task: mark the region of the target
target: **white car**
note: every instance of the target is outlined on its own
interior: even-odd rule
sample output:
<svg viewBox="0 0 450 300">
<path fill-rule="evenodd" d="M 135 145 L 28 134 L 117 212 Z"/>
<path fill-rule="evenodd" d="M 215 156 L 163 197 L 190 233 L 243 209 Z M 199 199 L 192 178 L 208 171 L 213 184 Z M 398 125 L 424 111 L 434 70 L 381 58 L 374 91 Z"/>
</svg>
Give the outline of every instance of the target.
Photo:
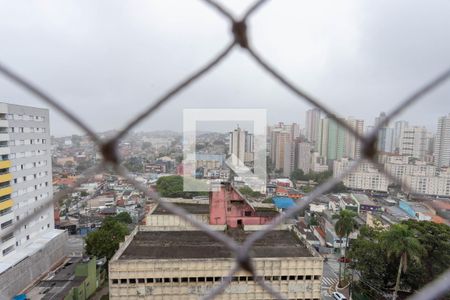
<svg viewBox="0 0 450 300">
<path fill-rule="evenodd" d="M 334 299 L 339 300 L 347 300 L 347 298 L 341 293 L 337 292 L 333 292 L 332 295 Z"/>
</svg>

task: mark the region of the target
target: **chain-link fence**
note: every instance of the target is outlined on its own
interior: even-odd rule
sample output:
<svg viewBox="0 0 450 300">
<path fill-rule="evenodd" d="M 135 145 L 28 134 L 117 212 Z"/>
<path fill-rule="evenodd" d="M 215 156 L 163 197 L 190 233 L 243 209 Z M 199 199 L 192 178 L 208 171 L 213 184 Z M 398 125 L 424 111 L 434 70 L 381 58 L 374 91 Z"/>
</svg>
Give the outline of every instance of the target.
<svg viewBox="0 0 450 300">
<path fill-rule="evenodd" d="M 153 114 L 156 110 L 169 101 L 178 93 L 217 66 L 235 47 L 240 47 L 264 70 L 282 85 L 298 96 L 299 100 L 303 100 L 318 108 L 353 135 L 361 144 L 361 159 L 356 160 L 354 164 L 337 177 L 329 180 L 319 186 L 306 196 L 302 201 L 274 219 L 261 230 L 250 235 L 243 244 L 239 244 L 223 233 L 211 230 L 208 226 L 191 217 L 182 209 L 171 203 L 165 202 L 156 196 L 156 201 L 167 210 L 190 222 L 199 229 L 218 241 L 235 253 L 236 261 L 235 265 L 221 283 L 208 292 L 203 299 L 212 299 L 217 295 L 223 292 L 231 282 L 232 277 L 237 271 L 244 270 L 250 272 L 256 282 L 276 299 L 286 299 L 257 273 L 253 266 L 252 259 L 249 255 L 251 247 L 268 232 L 309 205 L 312 201 L 330 190 L 347 175 L 354 170 L 363 159 L 372 163 L 391 180 L 399 184 L 400 180 L 388 172 L 378 163 L 376 146 L 378 131 L 401 112 L 420 99 L 445 81 L 450 77 L 450 68 L 417 90 L 407 98 L 402 100 L 372 131 L 365 135 L 361 135 L 340 118 L 328 107 L 324 103 L 310 95 L 291 82 L 262 57 L 252 45 L 247 35 L 248 20 L 267 0 L 258 0 L 247 10 L 242 18 L 236 18 L 223 6 L 211 0 L 202 0 L 208 5 L 215 9 L 221 16 L 230 22 L 233 39 L 223 50 L 205 65 L 176 85 L 131 121 L 111 139 L 103 140 L 97 134 L 57 100 L 32 83 L 0 63 L 0 72 L 18 85 L 46 103 L 58 111 L 84 131 L 97 145 L 103 156 L 102 162 L 84 172 L 72 187 L 57 193 L 34 213 L 37 214 L 65 197 L 96 174 L 106 169 L 111 170 L 124 177 L 137 189 L 149 197 L 155 198 L 154 193 L 150 194 L 148 188 L 135 180 L 121 164 L 117 152 L 118 142 L 132 129 L 138 124 Z M 437 299 L 450 291 L 450 270 L 448 270 L 437 279 L 427 285 L 410 298 L 414 300 L 425 299 Z M 28 222 L 32 216 L 28 216 L 15 223 L 5 234 L 6 235 Z"/>
</svg>

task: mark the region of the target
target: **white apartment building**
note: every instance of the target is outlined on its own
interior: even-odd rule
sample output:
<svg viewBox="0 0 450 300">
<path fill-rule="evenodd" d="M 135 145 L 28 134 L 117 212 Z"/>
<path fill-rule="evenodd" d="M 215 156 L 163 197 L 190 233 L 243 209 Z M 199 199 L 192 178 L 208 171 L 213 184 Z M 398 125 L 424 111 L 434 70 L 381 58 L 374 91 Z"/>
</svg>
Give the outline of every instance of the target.
<svg viewBox="0 0 450 300">
<path fill-rule="evenodd" d="M 312 172 L 321 173 L 319 172 L 324 172 L 329 170 L 329 166 L 327 165 L 326 160 L 323 156 L 322 158 L 318 152 L 313 152 L 311 155 L 311 168 Z"/>
<path fill-rule="evenodd" d="M 355 171 L 344 177 L 343 181 L 344 185 L 349 188 L 361 190 L 365 190 L 382 191 L 386 192 L 389 184 L 389 180 L 385 175 L 381 173 L 371 164 L 367 162 L 361 162 Z M 333 161 L 333 176 L 336 177 L 343 173 L 346 170 L 355 162 L 346 158 L 341 158 L 343 159 Z"/>
<path fill-rule="evenodd" d="M 427 146 L 427 133 L 425 127 L 419 127 L 416 126 L 412 127 L 403 127 L 400 133 L 399 148 L 399 154 L 406 156 L 413 157 L 420 160 L 424 160 L 426 154 Z"/>
<path fill-rule="evenodd" d="M 356 159 L 360 157 L 361 151 L 361 143 L 351 132 L 347 131 L 345 133 L 345 137 L 344 156 L 345 156 L 352 159 Z M 364 133 L 364 120 L 354 119 L 356 118 L 349 117 L 346 121 L 349 126 L 362 136 Z"/>
<path fill-rule="evenodd" d="M 231 154 L 231 160 L 234 166 L 243 167 L 245 162 L 253 161 L 254 145 L 254 136 L 247 131 L 242 129 L 238 127 L 238 128 L 231 132 L 230 133 L 230 147 L 229 154 Z"/>
<path fill-rule="evenodd" d="M 53 194 L 50 144 L 49 121 L 49 110 L 4 103 L 0 103 L 0 292 L 9 295 L 17 292 L 41 273 L 47 271 L 50 266 L 53 257 L 50 252 L 44 263 L 40 258 L 40 264 L 33 264 L 37 269 L 25 273 L 22 271 L 17 273 L 14 278 L 10 274 L 21 267 L 14 269 L 17 264 L 22 264 L 39 251 L 43 250 L 53 240 L 64 235 L 64 231 L 54 229 L 54 210 L 53 205 L 47 205 Z M 61 253 L 55 253 L 59 260 L 63 254 L 63 247 Z M 16 226 L 19 222 L 24 224 Z"/>
<path fill-rule="evenodd" d="M 404 189 L 406 189 L 406 186 L 410 188 L 412 193 L 418 193 L 427 195 L 440 196 L 450 196 L 450 173 L 444 173 L 437 176 L 418 176 L 408 175 L 404 176 L 403 184 L 405 185 Z"/>
<path fill-rule="evenodd" d="M 394 175 L 396 178 L 403 179 L 403 177 L 408 175 L 415 176 L 426 176 L 431 177 L 436 175 L 436 166 L 428 164 L 422 161 L 417 161 L 413 164 L 408 164 L 408 157 L 402 156 L 392 156 L 394 157 L 389 157 L 388 161 L 384 164 L 386 171 L 390 172 L 390 174 Z"/>
<path fill-rule="evenodd" d="M 300 142 L 299 144 L 298 142 L 297 165 L 297 169 L 301 170 L 306 174 L 310 172 L 312 163 L 312 158 L 311 151 L 313 148 L 311 143 L 307 142 Z"/>
<path fill-rule="evenodd" d="M 437 132 L 436 132 L 434 148 L 434 157 L 435 163 L 437 167 L 450 166 L 450 113 L 446 116 L 440 117 L 438 120 Z"/>
<path fill-rule="evenodd" d="M 317 108 L 312 108 L 314 109 L 307 110 L 306 113 L 306 125 L 305 123 L 306 139 L 314 145 L 318 145 L 315 143 L 319 141 L 319 135 L 320 119 L 321 111 Z"/>
<path fill-rule="evenodd" d="M 409 127 L 409 123 L 406 121 L 401 120 L 395 122 L 394 131 L 394 150 L 397 152 L 400 146 L 400 139 L 401 133 L 405 128 Z"/>
</svg>

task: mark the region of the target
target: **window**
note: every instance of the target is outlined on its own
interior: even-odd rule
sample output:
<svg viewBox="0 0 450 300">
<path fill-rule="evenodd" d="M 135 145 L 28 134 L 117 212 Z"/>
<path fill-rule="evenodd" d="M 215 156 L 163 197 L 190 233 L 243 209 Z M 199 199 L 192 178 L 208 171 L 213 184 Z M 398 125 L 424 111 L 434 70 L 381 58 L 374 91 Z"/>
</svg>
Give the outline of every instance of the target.
<svg viewBox="0 0 450 300">
<path fill-rule="evenodd" d="M 127 279 L 120 279 L 120 283 L 122 284 L 126 284 L 127 283 Z"/>
<path fill-rule="evenodd" d="M 130 279 L 129 280 L 130 285 L 131 284 L 135 284 L 136 283 L 136 279 L 132 278 Z"/>
<path fill-rule="evenodd" d="M 172 278 L 172 282 L 179 282 L 179 278 Z"/>
<path fill-rule="evenodd" d="M 139 278 L 138 281 L 138 283 L 145 283 L 145 279 L 143 278 Z"/>
<path fill-rule="evenodd" d="M 148 278 L 146 279 L 147 283 L 153 283 L 153 278 Z"/>
<path fill-rule="evenodd" d="M 29 240 L 30 238 L 30 236 L 28 234 L 26 237 L 26 240 Z M 26 224 L 25 227 L 26 229 Z"/>
<path fill-rule="evenodd" d="M 164 282 L 167 283 L 171 282 L 170 281 L 170 278 L 164 278 Z"/>
<path fill-rule="evenodd" d="M 181 280 L 181 282 L 188 282 L 188 278 L 184 277 L 182 277 Z"/>
</svg>

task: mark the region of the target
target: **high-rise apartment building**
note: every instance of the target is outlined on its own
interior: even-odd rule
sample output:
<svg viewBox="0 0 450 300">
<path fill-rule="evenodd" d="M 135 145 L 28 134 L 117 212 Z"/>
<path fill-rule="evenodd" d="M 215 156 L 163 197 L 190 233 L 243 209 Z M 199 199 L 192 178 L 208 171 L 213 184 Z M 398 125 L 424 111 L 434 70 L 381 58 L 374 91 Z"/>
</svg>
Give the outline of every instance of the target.
<svg viewBox="0 0 450 300">
<path fill-rule="evenodd" d="M 297 169 L 301 170 L 306 174 L 310 172 L 312 165 L 312 157 L 311 153 L 312 149 L 312 144 L 308 142 L 301 142 L 299 143 L 298 143 L 297 164 Z"/>
<path fill-rule="evenodd" d="M 352 159 L 356 159 L 360 157 L 361 149 L 361 143 L 358 138 L 354 136 L 354 134 L 346 130 L 345 135 L 345 141 L 344 156 Z M 362 136 L 364 133 L 364 120 L 360 120 L 349 117 L 346 121 L 349 126 Z"/>
<path fill-rule="evenodd" d="M 396 121 L 394 127 L 394 151 L 398 151 L 400 146 L 400 137 L 401 133 L 405 128 L 409 127 L 409 123 L 406 121 Z"/>
<path fill-rule="evenodd" d="M 0 103 L 0 294 L 10 296 L 23 288 L 42 273 L 48 271 L 51 265 L 64 255 L 64 243 L 60 241 L 66 237 L 64 231 L 54 229 L 54 210 L 53 205 L 48 205 L 53 193 L 52 184 L 51 153 L 49 126 L 49 110 L 11 104 Z M 46 253 L 46 258 L 38 258 L 42 253 Z M 19 222 L 25 222 L 19 226 L 15 224 Z M 25 266 L 27 272 L 22 271 Z"/>
<path fill-rule="evenodd" d="M 314 108 L 307 111 L 306 112 L 306 125 L 305 123 L 306 137 L 309 142 L 313 143 L 313 145 L 315 145 L 319 138 L 320 118 L 321 112 L 318 108 Z"/>
<path fill-rule="evenodd" d="M 379 152 L 383 152 L 390 153 L 394 151 L 394 129 L 388 126 L 388 124 L 384 124 L 379 130 L 378 135 L 377 149 Z M 379 116 L 375 118 L 374 126 L 377 126 L 383 122 L 387 117 L 385 113 L 381 112 Z"/>
<path fill-rule="evenodd" d="M 285 144 L 284 151 L 283 173 L 283 176 L 289 177 L 290 175 L 294 170 L 296 166 L 296 154 L 298 151 L 297 141 L 290 141 Z"/>
<path fill-rule="evenodd" d="M 253 161 L 254 145 L 254 136 L 241 128 L 237 127 L 234 131 L 230 132 L 230 143 L 229 154 L 231 154 L 231 160 L 234 166 L 244 166 L 245 163 Z"/>
<path fill-rule="evenodd" d="M 434 149 L 434 157 L 435 163 L 437 167 L 450 166 L 450 113 L 446 116 L 440 117 L 438 120 L 437 130 L 435 138 Z"/>
<path fill-rule="evenodd" d="M 291 125 L 286 125 L 283 123 L 278 123 L 278 124 L 270 128 L 270 157 L 273 165 L 276 170 L 283 169 L 284 167 L 285 150 L 286 144 L 292 142 L 292 134 Z"/>
<path fill-rule="evenodd" d="M 424 160 L 426 152 L 427 146 L 427 136 L 426 127 L 421 127 L 416 126 L 412 127 L 404 127 L 400 133 L 399 146 L 399 154 L 402 155 L 415 158 L 420 160 Z"/>
<path fill-rule="evenodd" d="M 346 130 L 341 126 L 333 119 L 328 117 L 321 119 L 319 131 L 319 135 L 318 152 L 321 154 L 319 155 L 325 157 L 329 161 L 335 160 L 344 157 L 345 143 Z"/>
</svg>

